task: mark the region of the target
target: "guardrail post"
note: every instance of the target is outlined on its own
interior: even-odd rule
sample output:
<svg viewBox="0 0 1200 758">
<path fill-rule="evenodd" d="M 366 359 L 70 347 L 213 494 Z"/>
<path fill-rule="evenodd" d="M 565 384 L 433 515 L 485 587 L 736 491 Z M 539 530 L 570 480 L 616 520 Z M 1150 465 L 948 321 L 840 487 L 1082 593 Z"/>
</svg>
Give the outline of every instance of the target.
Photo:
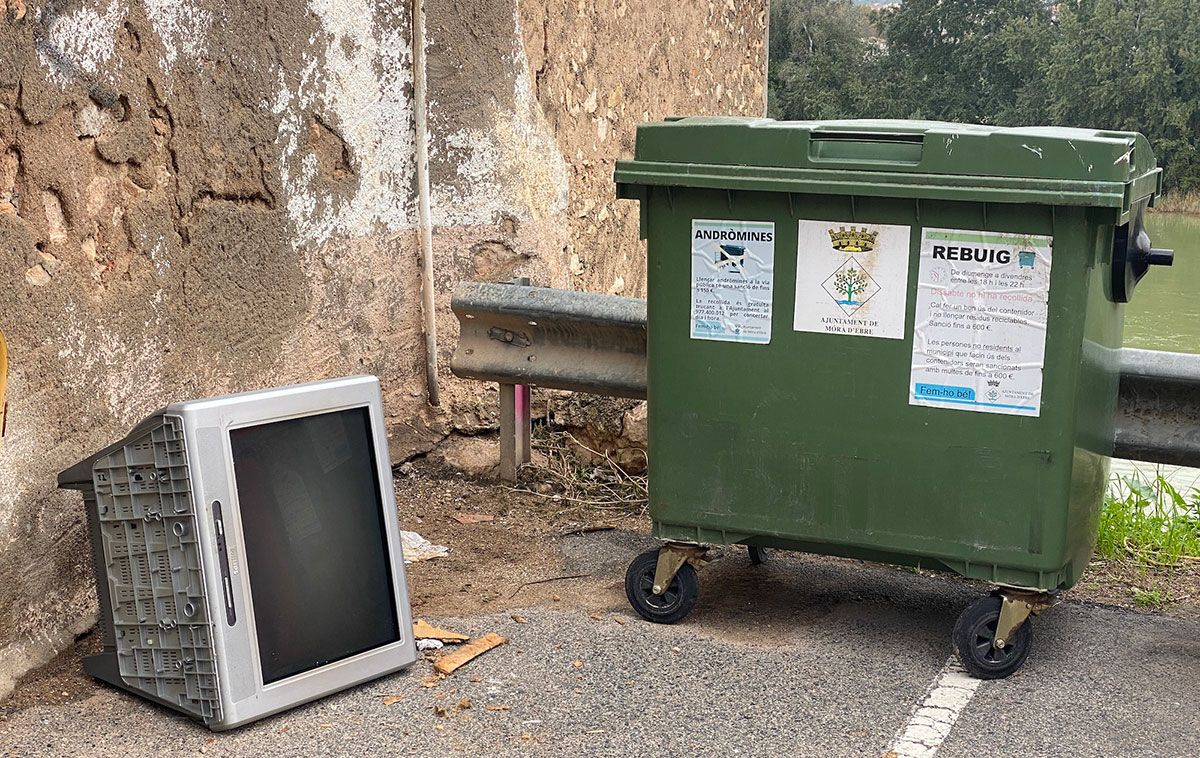
<svg viewBox="0 0 1200 758">
<path fill-rule="evenodd" d="M 500 439 L 501 453 L 500 477 L 503 481 L 516 482 L 518 468 L 531 460 L 531 424 L 530 403 L 531 395 L 529 385 L 500 384 Z"/>
<path fill-rule="evenodd" d="M 530 406 L 531 394 L 529 385 L 500 383 L 500 417 L 501 455 L 500 476 L 503 481 L 516 482 L 518 468 L 531 460 L 531 421 Z M 530 277 L 514 277 L 511 283 L 520 286 L 530 286 L 531 282 Z"/>
</svg>

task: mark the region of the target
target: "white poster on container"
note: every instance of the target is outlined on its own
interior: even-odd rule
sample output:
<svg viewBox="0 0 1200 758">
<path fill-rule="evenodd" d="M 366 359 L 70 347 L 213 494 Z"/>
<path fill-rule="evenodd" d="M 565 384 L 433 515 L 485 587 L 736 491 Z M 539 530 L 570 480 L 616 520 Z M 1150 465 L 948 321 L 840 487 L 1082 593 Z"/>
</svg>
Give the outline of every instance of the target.
<svg viewBox="0 0 1200 758">
<path fill-rule="evenodd" d="M 909 226 L 802 220 L 798 222 L 797 271 L 793 327 L 796 331 L 903 339 L 907 297 L 911 230 Z"/>
<path fill-rule="evenodd" d="M 925 229 L 922 238 L 909 394 L 910 404 L 1021 416 L 1040 416 L 1047 318 L 1052 258 L 1052 237 L 947 229 Z"/>
<path fill-rule="evenodd" d="M 691 339 L 766 344 L 771 340 L 772 297 L 774 265 L 774 224 L 770 222 L 695 219 L 692 224 L 691 265 Z"/>
</svg>

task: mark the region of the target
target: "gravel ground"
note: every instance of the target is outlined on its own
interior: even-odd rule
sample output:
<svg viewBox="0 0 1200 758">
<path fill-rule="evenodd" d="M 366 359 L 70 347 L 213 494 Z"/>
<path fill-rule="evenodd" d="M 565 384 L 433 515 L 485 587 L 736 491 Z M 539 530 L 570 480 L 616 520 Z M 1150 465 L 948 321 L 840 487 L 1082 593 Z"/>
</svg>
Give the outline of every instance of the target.
<svg viewBox="0 0 1200 758">
<path fill-rule="evenodd" d="M 0 755 L 367 755 L 398 752 L 423 756 L 460 755 L 882 755 L 951 652 L 948 637 L 956 615 L 980 591 L 957 581 L 846 561 L 780 555 L 761 568 L 751 568 L 742 553 L 730 549 L 701 572 L 701 602 L 685 622 L 666 628 L 635 619 L 623 598 L 620 577 L 631 556 L 649 543 L 641 534 L 613 531 L 562 540 L 563 574 L 588 573 L 589 577 L 561 581 L 563 598 L 538 596 L 530 607 L 431 620 L 473 635 L 495 630 L 511 640 L 441 680 L 433 679 L 431 662 L 422 660 L 409 670 L 229 733 L 213 734 L 182 717 L 99 685 L 73 702 L 32 706 L 0 721 Z M 1010 680 L 984 683 L 963 712 L 939 755 L 1200 755 L 1200 720 L 1194 704 L 1200 688 L 1200 623 L 1067 600 L 1035 620 L 1035 644 L 1028 665 Z"/>
</svg>

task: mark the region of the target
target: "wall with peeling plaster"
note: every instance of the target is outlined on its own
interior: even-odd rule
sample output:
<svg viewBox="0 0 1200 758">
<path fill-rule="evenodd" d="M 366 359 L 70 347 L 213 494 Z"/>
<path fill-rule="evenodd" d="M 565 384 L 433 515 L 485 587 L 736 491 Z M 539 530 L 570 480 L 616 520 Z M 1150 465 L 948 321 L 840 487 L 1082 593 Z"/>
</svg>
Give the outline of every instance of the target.
<svg viewBox="0 0 1200 758">
<path fill-rule="evenodd" d="M 9 435 L 0 449 L 0 695 L 95 622 L 95 600 L 79 498 L 54 490 L 55 472 L 125 433 L 140 417 L 173 400 L 354 373 L 374 373 L 382 379 L 395 459 L 426 450 L 452 430 L 494 426 L 494 390 L 457 381 L 444 370 L 457 332 L 447 301 L 457 280 L 525 275 L 554 286 L 643 295 L 644 261 L 633 206 L 613 200 L 612 161 L 632 151 L 635 123 L 675 114 L 762 112 L 766 2 L 615 0 L 537 3 L 532 0 L 427 0 L 432 200 L 443 406 L 433 410 L 424 401 L 415 181 L 409 3 L 263 0 L 0 0 L 0 327 L 8 334 L 11 354 Z"/>
</svg>

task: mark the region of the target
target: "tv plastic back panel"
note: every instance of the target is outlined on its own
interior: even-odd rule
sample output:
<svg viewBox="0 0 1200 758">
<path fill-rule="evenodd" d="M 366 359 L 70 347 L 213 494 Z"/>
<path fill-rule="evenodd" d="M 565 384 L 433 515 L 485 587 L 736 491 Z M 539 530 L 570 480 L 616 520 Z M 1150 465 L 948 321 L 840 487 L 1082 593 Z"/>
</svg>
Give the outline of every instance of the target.
<svg viewBox="0 0 1200 758">
<path fill-rule="evenodd" d="M 181 419 L 164 414 L 141 435 L 96 460 L 92 469 L 98 522 L 108 583 L 109 607 L 100 614 L 111 619 L 119 672 L 126 685 L 208 721 L 221 719 L 210 612 L 205 600 L 195 513 Z"/>
</svg>

